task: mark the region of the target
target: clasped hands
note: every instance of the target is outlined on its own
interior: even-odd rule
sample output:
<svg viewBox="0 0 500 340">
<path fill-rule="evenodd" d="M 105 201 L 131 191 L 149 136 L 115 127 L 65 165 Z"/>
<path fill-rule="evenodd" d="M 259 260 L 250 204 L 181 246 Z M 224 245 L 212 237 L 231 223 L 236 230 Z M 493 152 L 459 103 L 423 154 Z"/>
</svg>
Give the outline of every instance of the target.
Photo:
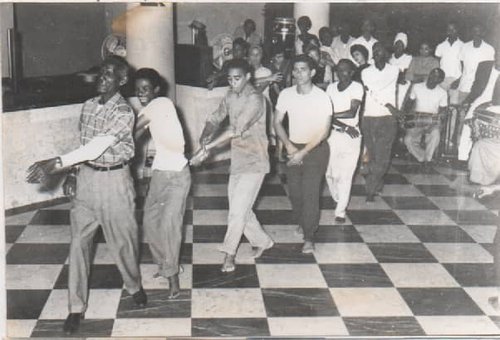
<svg viewBox="0 0 500 340">
<path fill-rule="evenodd" d="M 189 162 L 191 166 L 198 166 L 202 164 L 209 156 L 210 154 L 205 145 L 202 145 L 195 153 L 192 157 Z"/>
<path fill-rule="evenodd" d="M 288 162 L 285 164 L 288 166 L 299 166 L 303 164 L 303 160 L 305 156 L 308 153 L 303 149 L 299 150 L 298 148 L 291 144 L 286 147 L 287 152 Z"/>
</svg>

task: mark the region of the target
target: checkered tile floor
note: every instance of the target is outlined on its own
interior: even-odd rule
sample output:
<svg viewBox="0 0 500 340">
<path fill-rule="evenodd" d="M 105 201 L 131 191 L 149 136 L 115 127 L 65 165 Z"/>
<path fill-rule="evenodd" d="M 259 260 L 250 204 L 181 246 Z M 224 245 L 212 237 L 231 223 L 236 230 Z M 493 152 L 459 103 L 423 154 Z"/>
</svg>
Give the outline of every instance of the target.
<svg viewBox="0 0 500 340">
<path fill-rule="evenodd" d="M 223 255 L 216 250 L 224 235 L 227 211 L 227 164 L 194 173 L 194 183 L 185 218 L 186 230 L 182 252 L 181 297 L 174 301 L 167 300 L 167 281 L 152 278 L 155 268 L 147 245 L 143 244 L 141 268 L 149 302 L 145 309 L 136 308 L 125 290 L 102 237 L 98 235 L 90 287 L 89 310 L 77 336 L 95 337 L 124 336 L 144 337 L 149 336 L 291 336 L 296 335 L 321 336 L 402 336 L 500 334 L 500 314 L 489 307 L 488 298 L 496 292 L 492 259 L 492 242 L 499 220 L 500 197 L 479 201 L 449 186 L 452 181 L 466 180 L 465 174 L 446 168 L 436 168 L 424 171 L 416 165 L 396 160 L 385 179 L 384 192 L 374 203 L 365 203 L 363 177 L 356 177 L 346 224 L 335 226 L 332 201 L 326 188 L 322 200 L 322 213 L 315 254 L 300 254 L 301 240 L 294 234 L 289 203 L 281 178 L 277 175 L 267 178 L 255 207 L 259 219 L 276 242 L 276 246 L 255 261 L 250 258 L 250 246 L 244 239 L 237 257 L 237 271 L 223 274 L 219 270 Z M 70 237 L 69 222 L 69 204 L 7 217 L 7 271 L 8 335 L 14 337 L 62 337 L 61 327 L 67 312 L 67 261 Z"/>
</svg>

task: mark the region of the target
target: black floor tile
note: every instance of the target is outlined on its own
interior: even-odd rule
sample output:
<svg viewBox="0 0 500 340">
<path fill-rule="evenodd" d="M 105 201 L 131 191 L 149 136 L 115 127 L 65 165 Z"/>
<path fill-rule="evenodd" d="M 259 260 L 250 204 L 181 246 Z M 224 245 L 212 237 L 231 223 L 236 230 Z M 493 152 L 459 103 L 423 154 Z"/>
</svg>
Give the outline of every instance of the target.
<svg viewBox="0 0 500 340">
<path fill-rule="evenodd" d="M 259 288 L 259 282 L 255 265 L 249 265 L 237 264 L 234 272 L 225 273 L 221 272 L 221 264 L 213 265 L 194 264 L 193 266 L 192 273 L 193 276 L 192 281 L 193 288 Z"/>
<path fill-rule="evenodd" d="M 69 254 L 69 244 L 51 244 L 17 243 L 12 246 L 7 255 L 6 260 L 6 264 L 64 264 Z"/>
<path fill-rule="evenodd" d="M 378 225 L 382 224 L 387 225 L 404 224 L 398 216 L 391 210 L 348 210 L 347 214 L 351 221 L 355 225 Z"/>
<path fill-rule="evenodd" d="M 359 234 L 354 226 L 350 225 L 333 225 L 331 226 L 319 226 L 319 227 L 314 237 L 316 243 L 336 243 L 363 242 L 363 240 Z"/>
<path fill-rule="evenodd" d="M 489 209 L 496 210 L 500 209 L 500 193 L 495 193 L 495 194 L 479 199 L 479 202 L 483 205 Z"/>
<path fill-rule="evenodd" d="M 89 285 L 89 289 L 121 289 L 123 286 L 123 281 L 120 273 L 117 267 L 113 264 L 101 264 L 99 265 L 92 265 L 90 270 Z M 61 271 L 57 280 L 55 284 L 54 289 L 68 289 L 68 274 L 69 266 L 65 265 Z"/>
<path fill-rule="evenodd" d="M 420 191 L 427 196 L 432 197 L 450 197 L 463 196 L 463 194 L 461 194 L 454 189 L 448 186 L 449 185 L 426 184 L 418 184 L 414 186 Z"/>
<path fill-rule="evenodd" d="M 34 215 L 29 224 L 34 225 L 70 225 L 70 210 L 59 210 L 53 209 L 55 210 L 40 210 Z"/>
<path fill-rule="evenodd" d="M 277 225 L 290 224 L 295 224 L 292 217 L 292 210 L 256 210 L 255 213 L 259 222 L 262 224 L 273 224 Z"/>
<path fill-rule="evenodd" d="M 203 319 L 194 318 L 192 321 L 192 337 L 251 337 L 253 338 L 261 336 L 269 336 L 270 334 L 266 318 L 201 318 Z"/>
<path fill-rule="evenodd" d="M 69 336 L 64 333 L 62 329 L 64 321 L 62 320 L 38 320 L 38 321 L 30 337 L 35 337 L 48 339 L 61 338 L 79 338 L 86 337 L 84 338 L 95 337 L 110 337 L 112 333 L 114 323 L 114 319 L 85 319 L 81 321 L 79 330 L 75 333 Z"/>
<path fill-rule="evenodd" d="M 192 180 L 194 185 L 195 184 L 227 184 L 229 180 L 229 174 L 209 173 L 193 173 Z"/>
<path fill-rule="evenodd" d="M 393 164 L 392 166 L 398 171 L 404 174 L 439 174 L 439 172 L 432 168 L 424 168 L 419 164 L 416 163 L 412 164 Z"/>
<path fill-rule="evenodd" d="M 409 226 L 413 233 L 419 238 L 422 243 L 430 243 L 434 242 L 441 243 L 470 243 L 475 242 L 469 235 L 469 234 L 459 227 L 451 225 L 419 225 L 415 226 Z"/>
<path fill-rule="evenodd" d="M 6 225 L 5 228 L 5 239 L 6 243 L 15 243 L 18 238 L 23 232 L 26 227 L 26 225 Z"/>
<path fill-rule="evenodd" d="M 321 197 L 320 198 L 320 209 L 335 209 L 336 207 L 336 202 L 329 196 L 323 196 Z"/>
<path fill-rule="evenodd" d="M 437 261 L 424 245 L 417 243 L 372 243 L 367 245 L 380 263 L 435 263 Z"/>
<path fill-rule="evenodd" d="M 124 290 L 121 298 L 117 312 L 117 318 L 189 318 L 191 314 L 191 290 L 181 290 L 180 295 L 175 299 L 168 299 L 169 290 L 165 289 L 156 289 L 154 290 L 146 290 L 147 297 L 148 301 L 146 307 L 140 307 L 135 304 L 131 295 Z"/>
<path fill-rule="evenodd" d="M 262 186 L 258 195 L 259 197 L 266 196 L 286 196 L 286 192 L 282 184 L 272 184 L 264 183 Z"/>
<path fill-rule="evenodd" d="M 320 264 L 320 269 L 329 287 L 391 287 L 393 286 L 392 282 L 379 264 Z"/>
<path fill-rule="evenodd" d="M 438 210 L 439 208 L 431 201 L 426 197 L 415 197 L 393 196 L 386 196 L 381 198 L 393 209 L 398 210 Z"/>
<path fill-rule="evenodd" d="M 339 313 L 328 289 L 318 288 L 284 288 L 280 289 L 262 289 L 262 292 L 268 317 L 309 317 L 332 316 L 338 316 Z"/>
<path fill-rule="evenodd" d="M 193 243 L 222 243 L 224 239 L 227 228 L 227 226 L 223 225 L 215 225 L 199 226 L 195 225 L 193 228 Z"/>
<path fill-rule="evenodd" d="M 255 259 L 256 263 L 281 264 L 288 264 L 303 263 L 315 263 L 315 259 L 313 254 L 304 254 L 301 252 L 303 244 L 301 243 L 283 243 L 279 244 L 276 244 L 271 248 L 267 250 L 263 253 L 261 257 Z"/>
<path fill-rule="evenodd" d="M 405 301 L 412 311 L 417 316 L 456 315 L 484 315 L 481 310 L 465 291 L 461 288 L 399 288 L 398 290 Z"/>
<path fill-rule="evenodd" d="M 38 319 L 49 296 L 51 291 L 49 290 L 6 290 L 7 314 L 7 319 Z"/>
<path fill-rule="evenodd" d="M 446 269 L 462 287 L 484 287 L 499 286 L 495 276 L 495 269 L 493 263 L 451 263 L 443 265 Z"/>
<path fill-rule="evenodd" d="M 402 175 L 400 174 L 388 173 L 386 175 L 385 173 L 383 180 L 385 185 L 386 184 L 409 184 L 408 180 Z"/>
<path fill-rule="evenodd" d="M 358 184 L 353 184 L 351 188 L 351 196 L 366 196 L 366 190 L 364 185 Z"/>
<path fill-rule="evenodd" d="M 414 317 L 344 317 L 343 320 L 351 336 L 402 336 L 400 335 L 409 336 L 423 336 L 426 334 L 418 322 Z"/>
<path fill-rule="evenodd" d="M 195 209 L 206 210 L 204 209 L 213 210 L 228 210 L 229 206 L 227 197 L 194 197 L 193 202 L 193 208 Z"/>
</svg>

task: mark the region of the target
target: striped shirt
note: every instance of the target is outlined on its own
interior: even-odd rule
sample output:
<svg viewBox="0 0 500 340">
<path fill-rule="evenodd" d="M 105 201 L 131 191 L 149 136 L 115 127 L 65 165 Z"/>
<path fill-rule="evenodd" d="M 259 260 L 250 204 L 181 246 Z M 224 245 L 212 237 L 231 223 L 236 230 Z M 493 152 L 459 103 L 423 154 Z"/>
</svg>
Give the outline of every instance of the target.
<svg viewBox="0 0 500 340">
<path fill-rule="evenodd" d="M 122 163 L 131 159 L 134 155 L 133 129 L 135 116 L 131 108 L 124 98 L 118 92 L 104 104 L 99 104 L 100 97 L 95 97 L 86 101 L 83 106 L 80 121 L 80 130 L 81 134 L 80 141 L 82 145 L 89 143 L 94 137 L 98 136 L 111 135 L 116 137 L 116 142 L 112 145 L 99 157 L 90 163 L 99 166 L 111 166 Z"/>
</svg>

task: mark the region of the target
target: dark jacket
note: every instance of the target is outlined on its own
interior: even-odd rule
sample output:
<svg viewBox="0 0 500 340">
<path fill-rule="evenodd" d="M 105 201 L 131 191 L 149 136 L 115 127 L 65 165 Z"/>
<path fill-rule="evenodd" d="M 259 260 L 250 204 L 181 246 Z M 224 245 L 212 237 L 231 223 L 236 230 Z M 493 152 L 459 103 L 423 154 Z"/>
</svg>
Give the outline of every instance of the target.
<svg viewBox="0 0 500 340">
<path fill-rule="evenodd" d="M 492 70 L 494 66 L 494 61 L 484 61 L 479 64 L 477 70 L 476 69 L 475 79 L 470 92 L 465 101 L 465 102 L 472 103 L 482 94 L 486 87 Z M 500 94 L 500 76 L 496 82 L 494 92 L 493 90 L 494 98 Z M 496 98 L 496 102 L 500 100 L 500 98 Z"/>
</svg>

